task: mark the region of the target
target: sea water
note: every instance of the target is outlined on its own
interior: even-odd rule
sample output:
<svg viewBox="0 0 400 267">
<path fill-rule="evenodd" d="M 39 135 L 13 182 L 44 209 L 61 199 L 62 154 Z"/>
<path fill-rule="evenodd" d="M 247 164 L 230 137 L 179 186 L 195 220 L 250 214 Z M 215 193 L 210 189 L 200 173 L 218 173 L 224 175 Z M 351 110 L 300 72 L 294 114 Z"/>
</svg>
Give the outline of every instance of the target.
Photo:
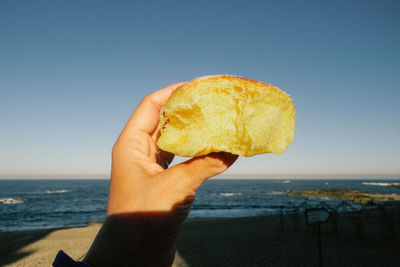
<svg viewBox="0 0 400 267">
<path fill-rule="evenodd" d="M 0 231 L 12 231 L 53 228 L 83 226 L 91 222 L 100 222 L 104 220 L 106 211 L 109 186 L 109 180 L 0 180 Z M 301 180 L 297 179 L 279 180 L 258 180 L 244 179 L 227 180 L 210 179 L 203 184 L 196 193 L 196 199 L 188 218 L 236 217 L 278 214 L 282 212 L 286 212 L 294 205 L 299 205 L 305 201 L 305 197 L 288 195 L 285 190 L 327 189 L 352 189 L 361 190 L 373 193 L 400 193 L 400 189 L 391 185 L 399 184 L 399 180 L 364 180 L 360 179 L 354 180 Z M 313 198 L 307 201 L 311 206 L 316 205 L 322 201 L 332 206 L 337 205 L 340 201 L 329 198 Z"/>
</svg>

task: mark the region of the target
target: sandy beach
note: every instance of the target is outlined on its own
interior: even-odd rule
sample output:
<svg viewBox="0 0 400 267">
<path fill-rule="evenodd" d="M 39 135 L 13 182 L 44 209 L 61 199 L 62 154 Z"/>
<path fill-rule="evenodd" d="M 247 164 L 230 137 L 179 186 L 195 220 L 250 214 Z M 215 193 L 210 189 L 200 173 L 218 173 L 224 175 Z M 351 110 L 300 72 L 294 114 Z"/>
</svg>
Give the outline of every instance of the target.
<svg viewBox="0 0 400 267">
<path fill-rule="evenodd" d="M 312 226 L 306 225 L 301 215 L 296 216 L 286 215 L 282 219 L 282 224 L 279 216 L 267 216 L 226 219 L 193 219 L 187 221 L 177 243 L 177 253 L 174 266 L 318 266 L 317 253 L 317 239 Z M 391 235 L 384 235 L 378 220 L 362 222 L 365 226 L 361 234 L 354 231 L 352 219 L 348 216 L 340 216 L 337 233 L 333 232 L 332 223 L 322 224 L 322 256 L 323 266 L 400 266 L 400 245 L 398 228 L 393 228 Z M 62 249 L 75 259 L 82 259 L 102 224 L 92 222 L 89 226 L 76 228 L 13 232 L 0 232 L 0 266 L 50 266 L 57 252 Z M 295 218 L 297 218 L 297 227 L 295 227 Z"/>
</svg>

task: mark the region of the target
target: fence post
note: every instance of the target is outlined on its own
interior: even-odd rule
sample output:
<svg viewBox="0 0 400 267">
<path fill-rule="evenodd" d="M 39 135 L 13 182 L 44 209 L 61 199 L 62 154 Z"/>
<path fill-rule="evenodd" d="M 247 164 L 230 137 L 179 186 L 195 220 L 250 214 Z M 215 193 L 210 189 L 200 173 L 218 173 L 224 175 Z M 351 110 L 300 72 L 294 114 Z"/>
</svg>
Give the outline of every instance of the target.
<svg viewBox="0 0 400 267">
<path fill-rule="evenodd" d="M 363 235 L 363 216 L 362 211 L 358 211 L 354 213 L 351 216 L 353 224 L 353 229 L 357 237 L 361 239 Z"/>
<path fill-rule="evenodd" d="M 333 235 L 336 237 L 338 233 L 338 220 L 337 216 L 338 216 L 336 212 L 332 212 L 331 217 L 331 227 Z"/>
</svg>

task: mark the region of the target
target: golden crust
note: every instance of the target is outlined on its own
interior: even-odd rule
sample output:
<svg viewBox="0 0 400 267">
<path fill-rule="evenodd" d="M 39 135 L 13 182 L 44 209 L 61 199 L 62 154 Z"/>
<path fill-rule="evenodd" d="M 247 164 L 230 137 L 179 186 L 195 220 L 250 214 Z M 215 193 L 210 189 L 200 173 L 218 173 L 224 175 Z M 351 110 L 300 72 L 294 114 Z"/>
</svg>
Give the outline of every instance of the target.
<svg viewBox="0 0 400 267">
<path fill-rule="evenodd" d="M 227 75 L 215 75 L 197 78 L 185 84 L 176 90 L 171 96 L 160 112 L 161 136 L 156 144 L 162 149 L 181 156 L 199 156 L 214 152 L 224 151 L 243 156 L 251 156 L 256 154 L 269 153 L 282 154 L 293 140 L 295 114 L 293 102 L 289 95 L 272 85 L 242 77 Z"/>
<path fill-rule="evenodd" d="M 219 79 L 223 79 L 227 81 L 236 81 L 234 80 L 242 81 L 246 81 L 258 86 L 262 87 L 263 86 L 268 86 L 268 87 L 272 86 L 272 85 L 259 81 L 253 80 L 249 78 L 239 76 L 224 74 L 220 74 L 222 75 L 214 75 L 204 76 L 196 78 L 191 81 L 187 82 L 186 84 L 181 87 L 186 88 L 190 86 L 194 86 L 198 83 L 204 80 L 209 80 L 213 79 L 214 80 Z"/>
</svg>

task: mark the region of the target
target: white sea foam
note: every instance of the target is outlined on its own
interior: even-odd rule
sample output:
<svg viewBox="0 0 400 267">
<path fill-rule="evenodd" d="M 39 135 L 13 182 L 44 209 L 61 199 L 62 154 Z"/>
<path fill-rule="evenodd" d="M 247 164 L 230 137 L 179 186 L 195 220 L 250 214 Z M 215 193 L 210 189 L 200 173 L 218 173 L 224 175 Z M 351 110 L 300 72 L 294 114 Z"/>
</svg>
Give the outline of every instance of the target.
<svg viewBox="0 0 400 267">
<path fill-rule="evenodd" d="M 278 183 L 282 183 L 287 184 L 291 182 L 291 180 L 275 180 L 274 182 Z"/>
<path fill-rule="evenodd" d="M 362 184 L 366 185 L 379 186 L 400 186 L 400 183 L 393 183 L 377 182 L 363 182 Z"/>
<path fill-rule="evenodd" d="M 18 204 L 23 203 L 23 201 L 19 199 L 7 198 L 4 198 L 0 199 L 0 204 Z"/>
<path fill-rule="evenodd" d="M 330 197 L 322 196 L 321 195 L 320 199 L 325 200 L 331 200 L 331 198 Z"/>
<path fill-rule="evenodd" d="M 273 192 L 269 192 L 266 194 L 273 195 L 278 195 L 287 194 L 285 192 L 277 191 L 271 191 Z"/>
<path fill-rule="evenodd" d="M 242 195 L 242 193 L 220 193 L 220 196 L 238 196 Z"/>
<path fill-rule="evenodd" d="M 62 189 L 64 190 L 52 190 L 54 191 L 48 190 L 45 192 L 48 194 L 52 194 L 63 193 L 70 192 L 70 190 Z"/>
</svg>

